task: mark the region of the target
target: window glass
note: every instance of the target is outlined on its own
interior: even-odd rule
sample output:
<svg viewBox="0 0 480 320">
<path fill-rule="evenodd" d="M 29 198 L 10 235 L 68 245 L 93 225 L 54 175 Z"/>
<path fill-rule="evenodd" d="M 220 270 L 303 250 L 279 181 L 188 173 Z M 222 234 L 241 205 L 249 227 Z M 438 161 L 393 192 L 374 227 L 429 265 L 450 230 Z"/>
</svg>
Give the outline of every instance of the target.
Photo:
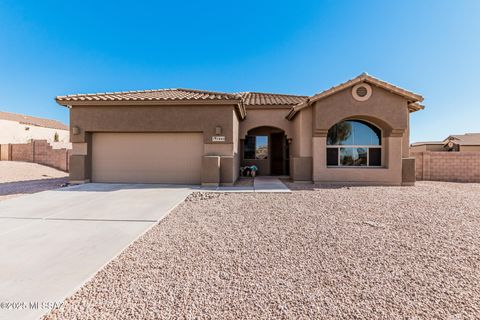
<svg viewBox="0 0 480 320">
<path fill-rule="evenodd" d="M 246 136 L 245 140 L 244 141 L 244 159 L 255 159 L 255 137 L 253 136 Z"/>
<path fill-rule="evenodd" d="M 380 166 L 381 164 L 381 148 L 369 148 L 369 165 L 372 166 Z"/>
<path fill-rule="evenodd" d="M 256 138 L 255 159 L 263 160 L 268 158 L 268 136 L 256 136 Z"/>
<path fill-rule="evenodd" d="M 348 121 L 343 121 L 336 124 L 329 129 L 327 137 L 327 145 L 381 145 L 381 133 L 379 129 L 372 125 L 368 123 L 363 121 L 353 120 L 346 120 Z"/>
<path fill-rule="evenodd" d="M 338 148 L 327 148 L 327 165 L 332 166 L 338 166 Z"/>
<path fill-rule="evenodd" d="M 367 164 L 367 148 L 340 148 L 340 165 L 343 166 L 366 166 Z"/>
<path fill-rule="evenodd" d="M 256 159 L 259 160 L 263 160 L 268 159 L 268 136 L 247 136 L 244 141 L 244 159 L 252 160 Z"/>
</svg>

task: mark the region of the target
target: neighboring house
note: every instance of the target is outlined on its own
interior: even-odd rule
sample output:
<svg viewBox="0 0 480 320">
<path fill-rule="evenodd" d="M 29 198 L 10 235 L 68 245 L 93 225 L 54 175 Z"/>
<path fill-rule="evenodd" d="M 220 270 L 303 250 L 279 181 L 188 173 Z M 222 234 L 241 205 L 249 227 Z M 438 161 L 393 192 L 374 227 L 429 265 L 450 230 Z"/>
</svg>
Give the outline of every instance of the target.
<svg viewBox="0 0 480 320">
<path fill-rule="evenodd" d="M 442 141 L 427 141 L 425 142 L 418 142 L 411 144 L 410 148 L 410 152 L 417 152 L 436 151 L 445 151 L 444 146 L 444 142 Z"/>
<path fill-rule="evenodd" d="M 451 151 L 467 152 L 468 151 L 480 151 L 480 133 L 468 133 L 461 135 L 452 135 L 448 137 L 444 140 L 446 150 Z"/>
<path fill-rule="evenodd" d="M 69 143 L 69 127 L 55 120 L 35 117 L 0 111 L 0 144 L 11 144 L 26 143 L 32 140 L 46 140 L 49 142 L 60 142 Z"/>
<path fill-rule="evenodd" d="M 71 126 L 73 148 L 70 163 L 70 179 L 75 182 L 169 183 L 217 185 L 234 183 L 238 179 L 240 166 L 256 164 L 260 174 L 290 176 L 293 181 L 312 181 L 325 183 L 399 185 L 413 184 L 415 180 L 415 160 L 409 157 L 409 114 L 424 108 L 419 104 L 423 97 L 364 74 L 342 84 L 312 96 L 301 96 L 267 93 L 247 92 L 235 94 L 186 89 L 168 89 L 60 96 L 55 99 L 59 104 L 70 108 Z"/>
<path fill-rule="evenodd" d="M 442 141 L 419 142 L 411 144 L 410 151 L 413 152 L 438 151 L 454 151 L 459 152 L 480 151 L 480 133 L 468 133 L 461 135 L 451 135 Z"/>
</svg>

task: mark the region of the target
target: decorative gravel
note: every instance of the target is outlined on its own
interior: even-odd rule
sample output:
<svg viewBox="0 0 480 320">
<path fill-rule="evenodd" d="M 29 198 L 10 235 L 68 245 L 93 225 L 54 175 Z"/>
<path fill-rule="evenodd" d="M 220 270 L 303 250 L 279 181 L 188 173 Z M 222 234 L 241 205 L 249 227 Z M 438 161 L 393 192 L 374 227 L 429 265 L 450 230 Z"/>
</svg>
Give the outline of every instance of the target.
<svg viewBox="0 0 480 320">
<path fill-rule="evenodd" d="M 49 314 L 45 319 L 252 319 L 345 319 L 480 319 L 480 184 L 463 184 L 432 182 L 419 182 L 416 187 L 336 187 L 304 185 L 291 186 L 295 191 L 289 194 L 233 193 L 194 194 L 162 221 L 122 253 L 58 309 Z"/>
<path fill-rule="evenodd" d="M 16 182 L 21 181 L 27 181 L 45 179 L 60 178 L 64 178 L 68 176 L 68 173 L 46 166 L 34 163 L 25 162 L 9 161 L 0 161 L 0 183 Z"/>
<path fill-rule="evenodd" d="M 46 166 L 41 165 L 34 163 L 10 161 L 0 161 L 0 201 L 5 200 L 25 194 L 38 192 L 58 188 L 64 186 L 68 183 L 68 173 Z"/>
</svg>

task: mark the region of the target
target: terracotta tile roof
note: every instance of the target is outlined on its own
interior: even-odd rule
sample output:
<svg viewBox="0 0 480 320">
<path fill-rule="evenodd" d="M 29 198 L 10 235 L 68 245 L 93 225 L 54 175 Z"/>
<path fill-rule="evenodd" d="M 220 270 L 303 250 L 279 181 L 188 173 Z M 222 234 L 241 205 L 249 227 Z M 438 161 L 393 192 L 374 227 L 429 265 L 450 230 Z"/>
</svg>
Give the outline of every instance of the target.
<svg viewBox="0 0 480 320">
<path fill-rule="evenodd" d="M 60 122 L 55 120 L 36 117 L 0 111 L 0 120 L 5 120 L 18 122 L 22 124 L 35 126 L 55 129 L 62 130 L 69 130 L 68 126 Z"/>
<path fill-rule="evenodd" d="M 199 90 L 176 88 L 178 89 L 165 89 L 134 91 L 112 92 L 89 94 L 76 94 L 56 97 L 56 101 L 60 104 L 66 106 L 74 104 L 94 104 L 97 102 L 104 103 L 121 101 L 125 103 L 129 102 L 151 102 L 162 101 L 166 102 L 173 101 L 230 101 L 238 103 L 238 108 L 243 117 L 245 114 L 245 106 L 293 106 L 287 116 L 287 119 L 292 119 L 298 111 L 310 105 L 316 101 L 361 82 L 367 82 L 404 97 L 409 101 L 408 108 L 410 112 L 421 110 L 425 107 L 418 103 L 423 101 L 423 97 L 419 95 L 373 77 L 364 73 L 342 84 L 341 84 L 309 97 L 308 96 L 281 94 L 253 92 L 229 93 Z"/>
<path fill-rule="evenodd" d="M 387 90 L 391 92 L 402 96 L 408 99 L 412 102 L 420 102 L 424 100 L 422 96 L 409 91 L 369 75 L 367 73 L 363 73 L 358 76 L 352 79 L 321 92 L 311 97 L 310 100 L 315 101 L 357 84 L 363 82 L 370 83 Z"/>
<path fill-rule="evenodd" d="M 448 143 L 448 141 L 452 141 L 456 144 L 461 145 L 480 145 L 480 133 L 465 133 L 467 134 L 459 135 L 452 135 L 445 139 L 443 143 Z"/>
<path fill-rule="evenodd" d="M 216 92 L 200 90 L 176 88 L 178 89 L 166 89 L 150 90 L 134 91 L 112 92 L 89 94 L 76 94 L 56 97 L 57 102 L 92 101 L 90 102 L 101 101 L 164 101 L 187 100 L 242 100 L 245 105 L 294 105 L 305 100 L 307 96 L 253 92 L 231 93 Z"/>
<path fill-rule="evenodd" d="M 63 102 L 68 102 L 83 101 L 87 102 L 104 101 L 168 101 L 191 100 L 239 100 L 241 99 L 239 95 L 227 93 L 198 90 L 177 88 L 179 89 L 168 89 L 150 90 L 134 91 L 112 92 L 89 94 L 76 94 L 56 97 L 56 101 L 63 105 Z"/>
<path fill-rule="evenodd" d="M 243 102 L 247 106 L 252 106 L 275 105 L 295 105 L 305 100 L 309 97 L 307 96 L 281 94 L 265 93 L 255 92 L 243 92 L 238 94 L 242 97 Z"/>
</svg>

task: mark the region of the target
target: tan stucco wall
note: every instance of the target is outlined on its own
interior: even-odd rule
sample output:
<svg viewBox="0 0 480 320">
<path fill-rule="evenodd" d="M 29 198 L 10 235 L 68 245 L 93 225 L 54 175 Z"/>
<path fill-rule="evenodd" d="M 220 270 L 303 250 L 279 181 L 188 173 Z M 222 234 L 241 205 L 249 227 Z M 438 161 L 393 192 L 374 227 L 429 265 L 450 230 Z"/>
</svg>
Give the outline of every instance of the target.
<svg viewBox="0 0 480 320">
<path fill-rule="evenodd" d="M 290 145 L 290 175 L 293 181 L 312 181 L 312 170 L 313 160 L 312 156 L 313 136 L 313 121 L 312 116 L 313 112 L 313 108 L 306 108 L 297 114 L 297 115 L 292 121 L 292 142 Z"/>
<path fill-rule="evenodd" d="M 287 108 L 280 108 L 276 109 L 247 109 L 247 115 L 245 119 L 240 123 L 239 129 L 239 133 L 240 139 L 244 139 L 248 131 L 255 128 L 265 126 L 273 127 L 278 128 L 285 131 L 288 138 L 292 137 L 293 134 L 292 129 L 292 122 L 285 118 L 288 113 L 289 109 Z"/>
<path fill-rule="evenodd" d="M 460 145 L 459 147 L 459 151 L 462 152 L 476 152 L 480 151 L 480 146 L 472 146 L 464 145 Z"/>
<path fill-rule="evenodd" d="M 313 157 L 290 157 L 290 173 L 291 179 L 295 182 L 312 182 L 312 173 Z"/>
<path fill-rule="evenodd" d="M 226 139 L 225 143 L 233 143 L 233 132 L 232 113 L 234 113 L 234 106 L 160 106 L 74 106 L 70 112 L 71 129 L 75 126 L 80 128 L 80 134 L 76 135 L 71 135 L 71 142 L 84 142 L 84 132 L 204 132 L 204 143 L 211 143 L 211 137 L 215 135 L 215 130 L 216 126 L 222 127 L 222 134 Z"/>
<path fill-rule="evenodd" d="M 298 157 L 312 157 L 312 139 L 313 131 L 312 112 L 313 108 L 308 108 L 301 111 L 292 121 L 293 134 L 292 135 L 292 143 L 290 147 L 291 156 Z"/>
<path fill-rule="evenodd" d="M 407 130 L 409 122 L 407 101 L 403 98 L 372 85 L 372 95 L 367 101 L 361 102 L 355 100 L 351 93 L 351 88 L 346 89 L 319 101 L 315 102 L 313 111 L 314 125 L 314 131 L 318 133 L 322 133 L 326 135 L 326 131 L 332 126 L 342 120 L 350 118 L 362 119 L 373 123 L 382 130 L 385 136 L 390 136 L 393 129 L 393 134 L 398 135 L 408 134 Z"/>
<path fill-rule="evenodd" d="M 221 164 L 219 156 L 204 156 L 202 160 L 201 183 L 204 185 L 218 186 L 220 182 L 220 164 Z"/>
<path fill-rule="evenodd" d="M 361 102 L 355 100 L 351 93 L 351 87 L 314 103 L 312 116 L 313 120 L 313 180 L 317 182 L 332 183 L 372 184 L 387 185 L 402 185 L 402 158 L 409 156 L 409 129 L 409 116 L 407 102 L 404 98 L 372 85 L 372 96 L 367 101 Z M 371 122 L 382 130 L 382 168 L 370 168 L 326 167 L 326 138 L 329 127 L 345 119 L 358 119 Z M 307 110 L 303 109 L 300 114 Z"/>
<path fill-rule="evenodd" d="M 402 161 L 402 185 L 406 186 L 410 186 L 414 185 L 416 180 L 415 163 L 416 160 L 415 157 L 410 157 L 408 158 L 403 158 Z"/>
<path fill-rule="evenodd" d="M 233 116 L 233 150 L 233 157 L 232 161 L 233 165 L 233 177 L 232 182 L 234 182 L 238 179 L 239 175 L 239 170 L 241 158 L 240 151 L 240 141 L 239 134 L 240 122 L 238 117 L 236 113 L 234 113 Z M 224 183 L 227 183 L 226 180 L 223 180 Z"/>
<path fill-rule="evenodd" d="M 208 144 L 204 144 L 204 155 L 209 156 L 217 155 L 218 156 L 230 156 L 233 154 L 234 144 L 232 143 L 220 143 L 212 144 L 214 143 L 210 143 Z"/>
<path fill-rule="evenodd" d="M 405 133 L 404 132 L 402 139 L 403 137 L 402 153 L 402 157 L 406 158 L 409 157 L 410 153 L 410 114 L 407 108 L 407 127 Z"/>
<path fill-rule="evenodd" d="M 214 105 L 210 106 L 205 105 L 195 106 L 163 106 L 73 106 L 70 112 L 71 128 L 76 127 L 80 128 L 80 133 L 76 135 L 71 135 L 74 152 L 71 174 L 71 180 L 82 181 L 91 179 L 91 168 L 92 156 L 91 147 L 92 143 L 88 141 L 91 133 L 100 132 L 201 132 L 203 136 L 203 147 L 204 155 L 214 156 L 235 157 L 235 151 L 238 147 L 237 129 L 238 125 L 238 116 L 233 106 L 224 105 L 218 106 Z M 230 184 L 237 179 L 238 165 L 233 161 L 226 160 L 221 163 L 224 165 L 222 178 L 224 183 Z M 221 135 L 225 137 L 225 142 L 211 142 L 217 126 L 222 128 Z M 210 176 L 206 172 L 204 176 Z"/>
</svg>

